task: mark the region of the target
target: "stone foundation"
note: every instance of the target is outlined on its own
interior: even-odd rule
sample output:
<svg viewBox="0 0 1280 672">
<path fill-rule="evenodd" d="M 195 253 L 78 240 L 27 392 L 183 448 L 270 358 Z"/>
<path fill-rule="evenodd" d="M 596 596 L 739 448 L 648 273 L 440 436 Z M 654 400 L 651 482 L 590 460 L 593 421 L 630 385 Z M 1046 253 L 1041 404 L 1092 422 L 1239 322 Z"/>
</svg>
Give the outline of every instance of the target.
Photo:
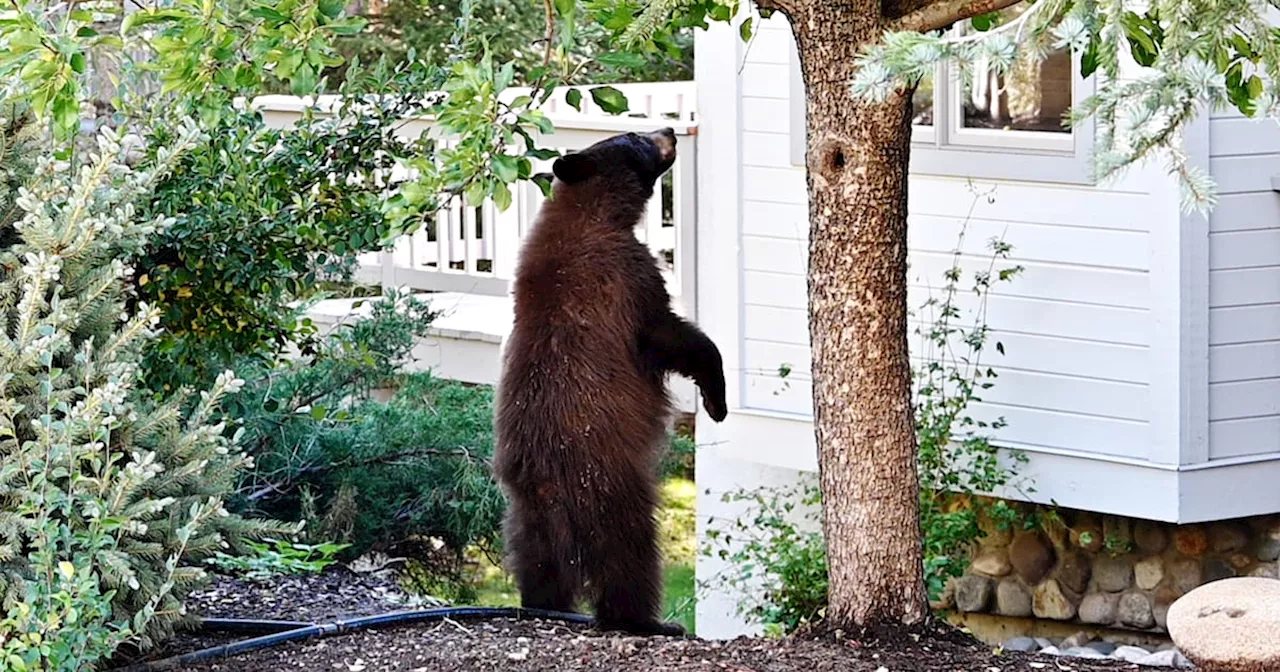
<svg viewBox="0 0 1280 672">
<path fill-rule="evenodd" d="M 951 582 L 940 606 L 961 612 L 1037 618 L 1075 624 L 1163 633 L 1169 604 L 1201 584 L 1233 576 L 1277 577 L 1277 560 L 1280 556 L 1280 515 L 1183 526 L 1063 510 L 1057 518 L 1033 530 L 1003 530 L 984 524 L 985 537 L 975 546 L 967 573 Z"/>
</svg>

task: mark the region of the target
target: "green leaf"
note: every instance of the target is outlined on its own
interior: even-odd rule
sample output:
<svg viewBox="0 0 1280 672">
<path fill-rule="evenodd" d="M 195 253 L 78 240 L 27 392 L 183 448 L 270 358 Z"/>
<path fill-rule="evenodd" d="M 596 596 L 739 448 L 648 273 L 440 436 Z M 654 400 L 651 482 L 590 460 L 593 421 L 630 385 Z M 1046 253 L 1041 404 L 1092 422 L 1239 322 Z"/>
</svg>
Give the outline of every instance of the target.
<svg viewBox="0 0 1280 672">
<path fill-rule="evenodd" d="M 749 42 L 752 34 L 752 29 L 753 17 L 749 17 L 741 23 L 739 29 L 740 38 L 741 38 L 743 42 Z"/>
<path fill-rule="evenodd" d="M 519 170 L 518 165 L 517 158 L 507 155 L 499 154 L 492 157 L 491 162 L 494 174 L 504 183 L 510 183 L 515 181 L 518 177 Z"/>
<path fill-rule="evenodd" d="M 505 212 L 510 206 L 512 202 L 512 193 L 505 183 L 500 183 L 495 186 L 493 197 L 497 208 L 499 212 Z"/>
<path fill-rule="evenodd" d="M 540 160 L 549 160 L 560 156 L 560 152 L 552 149 L 536 148 L 532 148 L 525 152 L 527 156 Z"/>
<path fill-rule="evenodd" d="M 139 11 L 126 15 L 121 25 L 121 33 L 126 34 L 134 28 L 150 24 L 174 20 L 187 19 L 190 15 L 185 11 L 173 9 Z"/>
<path fill-rule="evenodd" d="M 298 96 L 306 95 L 314 91 L 317 83 L 317 79 L 315 71 L 309 63 L 304 63 L 294 72 L 291 80 L 293 92 Z"/>
<path fill-rule="evenodd" d="M 71 136 L 79 126 L 79 105 L 75 95 L 74 82 L 60 91 L 54 98 L 52 102 L 52 112 L 54 119 L 55 130 L 59 138 L 66 138 Z"/>
<path fill-rule="evenodd" d="M 367 21 L 358 17 L 350 17 L 331 23 L 328 27 L 335 35 L 348 36 L 360 34 L 367 25 Z"/>
<path fill-rule="evenodd" d="M 340 16 L 345 8 L 345 4 L 344 0 L 319 0 L 318 4 L 318 8 L 321 14 L 330 19 L 335 19 Z"/>
<path fill-rule="evenodd" d="M 568 15 L 574 12 L 576 8 L 576 0 L 555 0 L 555 8 L 558 14 L 562 16 Z"/>
<path fill-rule="evenodd" d="M 1099 65 L 1098 54 L 1098 44 L 1096 36 L 1089 41 L 1087 47 L 1081 56 L 1080 68 L 1082 77 L 1086 78 L 1095 73 Z"/>
<path fill-rule="evenodd" d="M 264 5 L 259 5 L 249 10 L 248 15 L 252 17 L 266 20 L 278 24 L 282 24 L 290 22 L 290 17 L 282 13 L 271 7 Z"/>
<path fill-rule="evenodd" d="M 540 132 L 547 135 L 554 134 L 555 130 L 553 122 L 545 115 L 536 110 L 528 115 L 527 121 L 537 127 Z"/>
<path fill-rule="evenodd" d="M 601 109 L 610 114 L 620 114 L 629 110 L 629 103 L 625 95 L 619 90 L 611 86 L 599 86 L 589 90 L 594 101 Z"/>
<path fill-rule="evenodd" d="M 470 184 L 465 193 L 465 200 L 468 206 L 472 207 L 476 207 L 482 204 L 485 198 L 485 185 L 479 181 L 475 181 Z"/>
<path fill-rule="evenodd" d="M 494 89 L 495 92 L 500 92 L 508 88 L 514 80 L 514 62 L 506 62 L 499 70 L 495 78 Z"/>
<path fill-rule="evenodd" d="M 552 183 L 553 175 L 546 173 L 540 173 L 531 177 L 531 181 L 535 183 L 540 189 L 545 197 L 550 198 L 552 194 Z"/>
<path fill-rule="evenodd" d="M 581 111 L 582 92 L 576 88 L 571 88 L 566 92 L 565 99 L 567 104 L 568 104 L 576 110 Z"/>
<path fill-rule="evenodd" d="M 647 60 L 640 54 L 632 52 L 614 51 L 599 55 L 596 60 L 606 66 L 615 68 L 634 69 L 639 69 L 647 66 Z"/>
<path fill-rule="evenodd" d="M 322 420 L 326 418 L 328 412 L 327 408 L 321 405 L 316 405 L 311 408 L 310 414 L 313 420 Z"/>
<path fill-rule="evenodd" d="M 1264 86 L 1262 81 L 1256 74 L 1250 77 L 1247 83 L 1248 94 L 1251 100 L 1257 100 L 1262 94 L 1264 90 Z"/>
<path fill-rule="evenodd" d="M 73 71 L 79 74 L 83 74 L 86 69 L 86 60 L 84 54 L 80 52 L 75 52 L 70 59 L 70 65 Z"/>
</svg>

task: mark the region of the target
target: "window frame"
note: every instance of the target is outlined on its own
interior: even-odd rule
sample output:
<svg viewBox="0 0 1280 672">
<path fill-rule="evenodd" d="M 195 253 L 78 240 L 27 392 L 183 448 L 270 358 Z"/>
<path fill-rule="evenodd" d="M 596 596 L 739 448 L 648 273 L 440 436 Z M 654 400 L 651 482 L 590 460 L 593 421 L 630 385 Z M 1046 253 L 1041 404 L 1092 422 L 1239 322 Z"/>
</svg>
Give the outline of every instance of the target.
<svg viewBox="0 0 1280 672">
<path fill-rule="evenodd" d="M 1075 125 L 1069 134 L 1030 131 L 963 128 L 963 114 L 959 107 L 961 83 L 950 63 L 941 63 L 935 73 L 933 126 L 912 125 L 911 173 L 918 175 L 1086 185 L 1094 185 L 1091 156 L 1095 137 L 1095 122 L 1091 116 Z M 804 166 L 806 149 L 805 94 L 797 50 L 793 42 L 790 53 L 791 158 L 793 165 Z M 1073 52 L 1071 57 L 1072 77 L 1072 104 L 1076 105 L 1096 93 L 1097 74 L 1081 77 L 1078 52 Z M 937 86 L 936 82 L 946 82 L 946 86 Z"/>
</svg>

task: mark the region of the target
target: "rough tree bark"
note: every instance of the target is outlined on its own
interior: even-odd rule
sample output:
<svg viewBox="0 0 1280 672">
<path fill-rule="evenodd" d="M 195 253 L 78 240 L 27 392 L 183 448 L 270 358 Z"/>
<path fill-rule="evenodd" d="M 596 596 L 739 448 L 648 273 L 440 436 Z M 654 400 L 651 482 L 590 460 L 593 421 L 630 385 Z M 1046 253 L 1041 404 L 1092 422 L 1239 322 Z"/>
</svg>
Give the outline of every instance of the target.
<svg viewBox="0 0 1280 672">
<path fill-rule="evenodd" d="M 1014 4 L 1015 0 L 886 0 L 884 5 L 866 0 L 758 0 L 760 7 L 780 11 L 789 18 L 797 43 L 807 95 L 807 169 L 810 227 L 808 282 L 814 409 L 830 580 L 827 619 L 832 627 L 920 624 L 929 615 L 923 578 L 916 455 L 907 334 L 907 190 L 913 89 L 905 87 L 881 103 L 859 102 L 849 92 L 858 52 L 881 39 L 886 29 L 931 31 L 966 18 Z"/>
</svg>

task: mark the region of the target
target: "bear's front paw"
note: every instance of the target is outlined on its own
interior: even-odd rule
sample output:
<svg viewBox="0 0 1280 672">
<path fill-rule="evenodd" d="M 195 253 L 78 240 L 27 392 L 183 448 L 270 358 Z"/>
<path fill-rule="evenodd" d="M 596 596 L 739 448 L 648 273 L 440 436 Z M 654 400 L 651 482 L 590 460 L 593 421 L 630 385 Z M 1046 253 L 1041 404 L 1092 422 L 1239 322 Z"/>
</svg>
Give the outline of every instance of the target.
<svg viewBox="0 0 1280 672">
<path fill-rule="evenodd" d="M 717 423 L 722 422 L 727 416 L 727 405 L 723 396 L 715 398 L 709 395 L 703 395 L 703 405 L 709 416 Z"/>
</svg>

